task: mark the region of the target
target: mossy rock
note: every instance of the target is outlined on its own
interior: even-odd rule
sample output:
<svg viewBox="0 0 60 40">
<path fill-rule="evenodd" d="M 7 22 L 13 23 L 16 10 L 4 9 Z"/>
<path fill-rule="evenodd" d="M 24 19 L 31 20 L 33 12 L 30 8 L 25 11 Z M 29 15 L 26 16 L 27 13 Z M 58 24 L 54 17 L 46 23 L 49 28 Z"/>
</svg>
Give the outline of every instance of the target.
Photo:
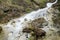
<svg viewBox="0 0 60 40">
<path fill-rule="evenodd" d="M 2 22 L 4 23 L 4 22 L 8 22 L 8 20 L 19 17 L 22 15 L 26 14 L 26 13 L 28 13 L 34 10 L 36 10 L 40 8 L 44 8 L 46 6 L 46 3 L 48 2 L 48 0 L 0 0 L 0 24 Z M 58 7 L 58 9 L 60 10 L 60 7 Z M 15 11 L 11 11 L 15 9 Z M 60 0 L 59 1 L 58 3 L 60 3 Z M 16 10 L 18 10 L 17 12 Z M 7 16 L 7 19 L 6 19 Z M 54 7 L 55 7 L 55 6 Z M 57 8 L 57 7 L 56 7 Z M 2 15 L 1 15 L 2 14 Z"/>
</svg>

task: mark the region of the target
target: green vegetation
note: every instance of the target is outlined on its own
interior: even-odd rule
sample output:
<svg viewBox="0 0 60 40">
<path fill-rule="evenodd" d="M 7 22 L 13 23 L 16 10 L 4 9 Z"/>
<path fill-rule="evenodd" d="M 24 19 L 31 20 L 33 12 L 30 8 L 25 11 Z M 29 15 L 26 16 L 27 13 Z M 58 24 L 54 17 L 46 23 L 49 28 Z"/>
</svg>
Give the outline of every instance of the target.
<svg viewBox="0 0 60 40">
<path fill-rule="evenodd" d="M 5 23 L 9 21 L 7 20 L 10 20 L 14 18 L 19 17 L 34 10 L 36 10 L 40 8 L 44 8 L 45 7 L 47 2 L 49 1 L 47 0 L 0 0 L 0 23 Z M 57 4 L 60 4 L 60 0 L 59 1 Z M 60 7 L 58 6 L 59 11 L 60 9 Z M 55 6 L 54 5 L 54 7 L 55 7 Z M 56 8 L 57 8 L 57 7 L 56 6 Z"/>
</svg>

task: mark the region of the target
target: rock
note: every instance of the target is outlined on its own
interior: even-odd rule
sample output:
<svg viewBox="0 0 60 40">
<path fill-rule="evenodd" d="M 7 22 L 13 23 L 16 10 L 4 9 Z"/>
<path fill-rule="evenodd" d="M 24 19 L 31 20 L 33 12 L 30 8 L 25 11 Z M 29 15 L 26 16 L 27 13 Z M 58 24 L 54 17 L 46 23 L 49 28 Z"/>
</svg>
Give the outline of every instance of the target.
<svg viewBox="0 0 60 40">
<path fill-rule="evenodd" d="M 42 37 L 46 35 L 46 32 L 43 30 L 39 28 L 35 28 L 34 32 L 37 37 Z"/>
<path fill-rule="evenodd" d="M 2 31 L 2 27 L 0 27 L 0 34 Z"/>
<path fill-rule="evenodd" d="M 60 30 L 56 32 L 58 33 L 59 37 L 60 35 Z"/>
<path fill-rule="evenodd" d="M 1 16 L 0 16 L 0 23 L 7 23 L 9 20 L 19 17 L 34 10 L 40 9 L 39 8 L 43 8 L 46 7 L 46 4 L 47 2 L 52 2 L 56 0 L 6 0 L 6 1 L 5 0 L 0 0 L 0 14 Z M 60 4 L 60 2 L 58 2 L 57 4 L 54 5 L 54 8 L 57 8 L 58 5 L 58 9 L 60 9 L 59 4 Z M 1 14 L 2 14 L 2 15 Z"/>
<path fill-rule="evenodd" d="M 30 28 L 24 28 L 23 31 L 23 33 L 27 32 L 25 33 L 31 33 L 32 29 Z"/>
<path fill-rule="evenodd" d="M 46 32 L 43 30 L 37 27 L 36 26 L 33 30 L 29 28 L 27 28 L 23 29 L 23 33 L 30 33 L 31 35 L 31 36 L 35 37 L 35 40 L 38 40 L 38 38 L 42 38 L 42 37 L 46 36 Z"/>
<path fill-rule="evenodd" d="M 32 22 L 32 26 L 39 27 L 39 28 L 43 28 L 43 26 L 47 26 L 48 25 L 47 21 L 43 18 L 38 18 L 40 19 L 37 19 L 33 21 Z"/>
</svg>

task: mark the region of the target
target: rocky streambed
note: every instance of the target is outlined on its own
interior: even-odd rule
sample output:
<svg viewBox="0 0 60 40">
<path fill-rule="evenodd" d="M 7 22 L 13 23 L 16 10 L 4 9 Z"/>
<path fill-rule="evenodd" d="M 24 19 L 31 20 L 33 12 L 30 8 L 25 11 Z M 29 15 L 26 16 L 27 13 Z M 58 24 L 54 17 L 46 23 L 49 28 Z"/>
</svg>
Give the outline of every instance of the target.
<svg viewBox="0 0 60 40">
<path fill-rule="evenodd" d="M 9 0 L 7 0 L 8 1 L 7 4 L 4 4 L 4 2 L 2 1 L 1 2 L 3 2 L 3 4 L 1 4 L 2 7 L 1 7 L 1 16 L 2 18 L 1 18 L 1 21 L 2 19 L 6 20 L 6 23 L 4 23 L 5 21 L 4 22 L 2 21 L 2 23 L 0 24 L 0 40 L 60 40 L 60 25 L 59 25 L 60 23 L 59 23 L 59 13 L 60 13 L 59 10 L 56 7 L 53 8 L 52 6 L 56 6 L 52 4 L 55 4 L 55 3 L 49 3 L 50 5 L 48 5 L 48 3 L 47 3 L 45 8 L 42 8 L 35 11 L 34 11 L 31 10 L 32 12 L 28 13 L 24 15 L 24 14 L 20 14 L 20 12 L 23 12 L 18 10 L 21 10 L 19 7 L 21 7 L 16 5 L 17 3 L 18 5 L 23 5 L 18 3 L 18 1 L 16 2 L 16 4 L 15 3 L 11 4 L 12 2 L 11 2 L 13 0 L 9 1 Z M 37 3 L 37 0 L 30 0 L 36 4 L 39 5 L 40 2 Z M 7 19 L 8 19 L 6 15 L 8 14 L 9 18 L 12 18 L 8 20 L 9 22 L 7 22 Z M 25 5 L 25 2 L 21 1 L 22 3 L 24 3 L 23 6 L 27 6 Z M 2 13 L 4 12 L 5 14 L 3 15 Z M 3 18 L 3 16 L 7 18 Z M 6 6 L 6 5 L 8 5 L 9 7 Z M 56 3 L 57 3 L 57 0 L 56 0 Z M 8 3 L 10 3 L 9 6 Z M 13 13 L 13 15 L 10 14 Z M 3 6 L 3 4 L 5 5 Z M 5 10 L 3 8 L 5 8 Z M 3 12 L 2 10 L 4 10 Z M 24 13 L 26 12 L 24 11 Z M 16 16 L 18 16 L 17 18 Z M 3 22 L 4 24 L 2 24 Z M 15 5 L 12 4 L 15 4 Z M 15 2 L 13 1 L 13 2 Z M 12 7 L 12 6 L 14 6 Z M 9 8 L 7 9 L 7 8 Z M 30 10 L 28 9 L 28 10 Z M 15 0 L 16 1 L 16 0 Z M 6 1 L 5 1 L 6 2 Z M 27 2 L 28 2 L 28 1 Z M 6 6 L 6 7 L 5 6 Z M 15 8 L 14 7 L 15 7 Z M 11 9 L 10 9 L 11 8 Z M 18 11 L 18 12 L 17 11 Z M 6 14 L 7 13 L 7 14 Z M 16 14 L 15 14 L 16 13 Z M 18 15 L 17 15 L 18 14 Z M 5 16 L 4 15 L 5 15 Z M 19 15 L 19 16 L 18 16 Z"/>
</svg>

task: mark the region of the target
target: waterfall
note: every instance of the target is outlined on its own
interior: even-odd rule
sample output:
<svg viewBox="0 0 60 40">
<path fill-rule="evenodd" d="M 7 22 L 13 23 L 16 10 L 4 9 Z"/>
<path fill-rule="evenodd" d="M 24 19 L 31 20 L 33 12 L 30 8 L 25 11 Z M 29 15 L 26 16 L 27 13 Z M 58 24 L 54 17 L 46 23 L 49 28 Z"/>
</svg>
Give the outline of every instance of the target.
<svg viewBox="0 0 60 40">
<path fill-rule="evenodd" d="M 48 10 L 51 9 L 52 5 L 53 7 L 53 4 L 57 3 L 57 0 L 55 2 L 51 3 L 47 3 L 46 7 L 42 9 L 38 9 L 37 11 L 33 11 L 29 13 L 24 15 L 24 16 L 14 19 L 7 23 L 8 24 L 3 25 L 3 27 L 7 32 L 8 39 L 6 40 L 26 40 L 25 36 L 26 35 L 22 33 L 23 28 L 27 25 L 27 23 L 36 19 L 40 18 L 44 18 L 49 24 L 48 25 L 48 26 L 43 28 L 41 29 L 46 31 L 46 33 L 49 29 L 50 28 L 46 28 L 49 26 L 51 29 L 51 25 L 53 25 L 52 18 L 52 12 L 51 15 L 48 13 Z M 26 20 L 26 21 L 25 22 L 25 20 Z M 52 24 L 51 23 L 52 21 Z M 21 36 L 22 35 L 24 36 Z"/>
</svg>

